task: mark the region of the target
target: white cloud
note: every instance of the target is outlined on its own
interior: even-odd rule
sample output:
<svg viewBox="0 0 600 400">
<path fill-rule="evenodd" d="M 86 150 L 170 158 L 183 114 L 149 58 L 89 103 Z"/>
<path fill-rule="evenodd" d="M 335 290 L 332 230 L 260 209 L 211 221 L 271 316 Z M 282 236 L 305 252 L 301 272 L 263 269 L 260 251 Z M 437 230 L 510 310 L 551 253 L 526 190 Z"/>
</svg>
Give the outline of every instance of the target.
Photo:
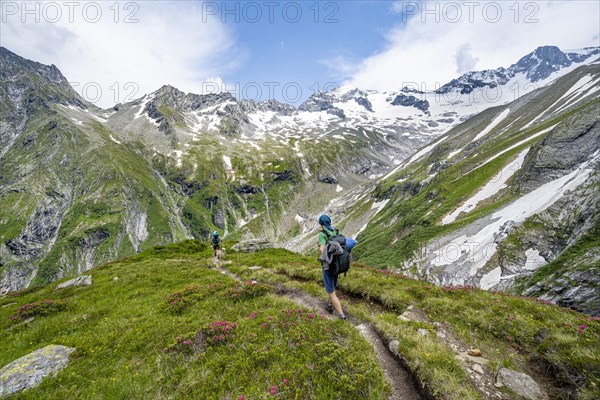
<svg viewBox="0 0 600 400">
<path fill-rule="evenodd" d="M 474 57 L 471 53 L 471 44 L 465 43 L 457 49 L 455 57 L 457 68 L 456 73 L 462 74 L 474 70 L 479 59 Z"/>
<path fill-rule="evenodd" d="M 320 64 L 324 65 L 330 69 L 336 77 L 340 79 L 344 79 L 349 76 L 351 76 L 359 71 L 359 65 L 355 62 L 350 61 L 346 56 L 338 55 L 333 57 L 325 59 L 319 61 Z"/>
<path fill-rule="evenodd" d="M 513 64 L 521 57 L 542 45 L 555 45 L 564 50 L 599 45 L 599 27 L 600 3 L 595 1 L 567 1 L 503 2 L 497 1 L 469 2 L 414 1 L 410 2 L 395 2 L 390 10 L 398 16 L 399 24 L 385 34 L 386 45 L 384 50 L 361 61 L 353 66 L 332 59 L 330 65 L 340 64 L 337 72 L 346 76 L 346 84 L 366 89 L 393 90 L 414 82 L 428 90 L 435 89 L 436 84 L 444 84 L 456 77 L 457 71 L 464 72 L 475 67 L 479 69 L 492 69 Z"/>
<path fill-rule="evenodd" d="M 239 66 L 244 56 L 243 52 L 236 48 L 231 31 L 214 17 L 202 14 L 201 3 L 189 1 L 165 2 L 122 2 L 118 3 L 110 2 L 81 3 L 77 8 L 68 7 L 68 2 L 54 2 L 62 14 L 57 14 L 54 9 L 43 10 L 43 2 L 15 3 L 20 8 L 16 11 L 3 8 L 4 14 L 0 29 L 1 45 L 21 56 L 47 64 L 55 64 L 80 93 L 85 86 L 88 92 L 82 94 L 89 100 L 97 99 L 96 88 L 101 87 L 102 94 L 95 103 L 100 106 L 108 107 L 125 100 L 131 100 L 157 89 L 164 84 L 170 84 L 182 90 L 200 93 L 203 89 L 203 82 L 235 69 Z M 101 14 L 96 14 L 96 4 L 101 6 Z M 23 14 L 24 6 L 34 13 Z M 36 22 L 36 6 L 40 21 Z M 86 3 L 95 5 L 84 8 Z M 221 82 L 217 77 L 210 80 Z"/>
</svg>

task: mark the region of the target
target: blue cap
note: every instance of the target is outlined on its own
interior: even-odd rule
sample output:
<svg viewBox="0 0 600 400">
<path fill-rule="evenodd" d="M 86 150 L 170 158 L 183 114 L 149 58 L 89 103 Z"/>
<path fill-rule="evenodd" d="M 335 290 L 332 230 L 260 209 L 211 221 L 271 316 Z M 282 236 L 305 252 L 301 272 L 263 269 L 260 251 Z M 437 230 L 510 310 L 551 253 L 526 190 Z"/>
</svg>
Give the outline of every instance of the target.
<svg viewBox="0 0 600 400">
<path fill-rule="evenodd" d="M 321 225 L 326 226 L 330 226 L 331 224 L 331 220 L 329 216 L 325 214 L 324 214 L 319 217 L 318 222 Z"/>
</svg>

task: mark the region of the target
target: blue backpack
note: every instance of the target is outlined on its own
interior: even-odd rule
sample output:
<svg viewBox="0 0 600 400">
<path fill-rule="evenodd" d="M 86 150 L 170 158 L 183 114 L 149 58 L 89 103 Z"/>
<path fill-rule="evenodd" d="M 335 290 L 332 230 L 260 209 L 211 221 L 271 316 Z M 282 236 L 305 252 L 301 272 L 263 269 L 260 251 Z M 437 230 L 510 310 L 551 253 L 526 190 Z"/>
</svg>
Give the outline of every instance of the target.
<svg viewBox="0 0 600 400">
<path fill-rule="evenodd" d="M 355 239 L 351 238 L 346 238 L 345 241 L 346 250 L 348 250 L 348 252 L 352 252 L 351 251 L 358 243 Z"/>
</svg>

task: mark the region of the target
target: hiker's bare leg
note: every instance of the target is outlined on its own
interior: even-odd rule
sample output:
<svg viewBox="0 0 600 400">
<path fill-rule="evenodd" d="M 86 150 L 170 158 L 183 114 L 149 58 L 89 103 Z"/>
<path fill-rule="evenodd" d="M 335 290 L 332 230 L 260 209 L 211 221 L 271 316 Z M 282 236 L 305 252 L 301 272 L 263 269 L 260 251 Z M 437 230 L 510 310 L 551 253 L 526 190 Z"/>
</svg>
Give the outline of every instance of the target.
<svg viewBox="0 0 600 400">
<path fill-rule="evenodd" d="M 340 315 L 344 314 L 342 309 L 341 304 L 334 290 L 332 293 L 328 294 L 330 303 L 333 304 L 334 308 L 338 313 Z"/>
</svg>

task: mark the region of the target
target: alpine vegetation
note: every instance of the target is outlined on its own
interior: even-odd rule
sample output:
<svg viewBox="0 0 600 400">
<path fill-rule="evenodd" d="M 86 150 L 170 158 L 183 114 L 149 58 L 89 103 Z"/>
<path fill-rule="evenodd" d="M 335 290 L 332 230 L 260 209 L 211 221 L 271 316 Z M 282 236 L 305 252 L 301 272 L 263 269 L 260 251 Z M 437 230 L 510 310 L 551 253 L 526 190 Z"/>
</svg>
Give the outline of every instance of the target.
<svg viewBox="0 0 600 400">
<path fill-rule="evenodd" d="M 409 85 L 381 91 L 345 86 L 315 93 L 297 106 L 271 99 L 262 101 L 237 98 L 229 92 L 190 94 L 168 85 L 105 110 L 81 97 L 56 66 L 39 64 L 0 46 L 0 327 L 4 349 L 0 354 L 0 398 L 205 399 L 597 399 L 600 392 L 600 47 L 566 51 L 543 45 L 506 68 L 469 72 L 429 92 Z"/>
</svg>

